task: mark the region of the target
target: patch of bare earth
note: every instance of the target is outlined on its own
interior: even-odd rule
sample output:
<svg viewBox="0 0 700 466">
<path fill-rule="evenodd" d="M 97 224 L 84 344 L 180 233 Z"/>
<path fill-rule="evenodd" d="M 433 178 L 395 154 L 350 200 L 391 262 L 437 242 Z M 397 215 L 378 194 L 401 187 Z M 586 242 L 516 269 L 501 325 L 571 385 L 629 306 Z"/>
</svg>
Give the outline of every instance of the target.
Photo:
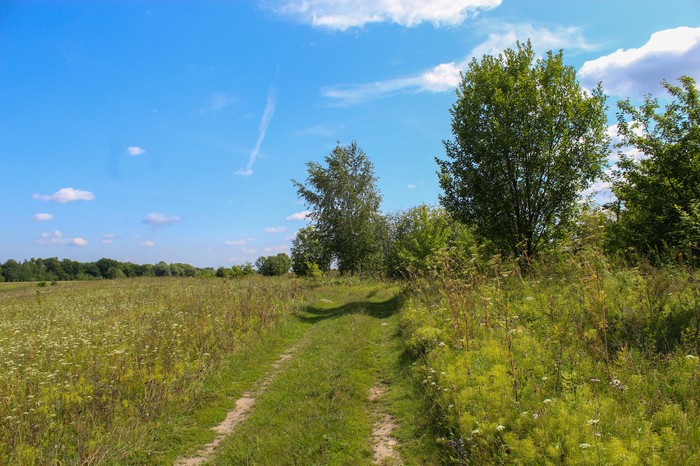
<svg viewBox="0 0 700 466">
<path fill-rule="evenodd" d="M 385 465 L 398 465 L 402 463 L 398 453 L 395 449 L 397 441 L 391 434 L 397 426 L 392 416 L 385 412 L 380 411 L 376 405 L 373 411 L 377 419 L 375 423 L 372 436 L 372 440 L 374 448 L 374 464 Z M 386 385 L 380 384 L 369 389 L 369 400 L 374 403 L 378 401 L 386 394 Z"/>
<path fill-rule="evenodd" d="M 277 361 L 272 364 L 272 369 L 262 381 L 256 385 L 254 389 L 245 393 L 236 401 L 236 405 L 234 409 L 228 412 L 226 418 L 218 425 L 211 429 L 216 435 L 213 441 L 205 445 L 193 457 L 183 457 L 176 459 L 174 466 L 197 466 L 211 459 L 216 449 L 228 435 L 232 434 L 239 425 L 247 419 L 258 397 L 264 393 L 270 384 L 282 369 L 284 363 L 291 359 L 293 353 L 298 349 L 298 345 L 295 345 L 280 356 Z"/>
</svg>

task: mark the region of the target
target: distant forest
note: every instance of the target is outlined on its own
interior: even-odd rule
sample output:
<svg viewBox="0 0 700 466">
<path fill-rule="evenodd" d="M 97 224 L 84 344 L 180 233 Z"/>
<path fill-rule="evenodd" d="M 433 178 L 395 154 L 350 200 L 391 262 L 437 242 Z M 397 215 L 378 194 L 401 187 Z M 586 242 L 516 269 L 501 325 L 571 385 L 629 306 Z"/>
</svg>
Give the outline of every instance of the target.
<svg viewBox="0 0 700 466">
<path fill-rule="evenodd" d="M 200 276 L 227 276 L 230 269 L 198 268 L 189 264 L 160 262 L 156 264 L 145 264 L 141 265 L 128 262 L 120 262 L 114 259 L 102 258 L 95 262 L 88 262 L 84 263 L 68 259 L 61 260 L 54 258 L 34 258 L 20 262 L 10 258 L 0 266 L 0 282 L 49 281 L 83 280 L 100 279 L 111 279 L 132 277 L 173 276 L 191 277 Z M 238 267 L 245 274 L 254 273 L 253 267 L 249 264 Z"/>
</svg>

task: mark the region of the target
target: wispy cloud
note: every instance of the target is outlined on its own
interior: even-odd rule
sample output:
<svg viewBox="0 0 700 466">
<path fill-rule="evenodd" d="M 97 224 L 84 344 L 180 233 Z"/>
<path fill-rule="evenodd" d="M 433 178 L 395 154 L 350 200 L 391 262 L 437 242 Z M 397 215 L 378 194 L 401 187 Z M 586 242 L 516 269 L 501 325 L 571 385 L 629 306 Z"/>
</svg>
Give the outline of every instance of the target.
<svg viewBox="0 0 700 466">
<path fill-rule="evenodd" d="M 136 146 L 129 146 L 127 149 L 127 153 L 131 156 L 135 157 L 138 156 L 145 154 L 147 151 L 144 149 L 140 147 Z"/>
<path fill-rule="evenodd" d="M 274 3 L 277 12 L 313 26 L 342 31 L 363 26 L 370 23 L 388 22 L 410 27 L 426 22 L 439 26 L 460 24 L 469 17 L 477 14 L 479 10 L 487 10 L 499 6 L 502 0 L 355 0 L 351 1 L 327 0 L 284 0 Z"/>
<path fill-rule="evenodd" d="M 55 230 L 51 232 L 42 233 L 39 238 L 36 242 L 41 245 L 52 244 L 62 244 L 80 247 L 86 246 L 88 243 L 88 241 L 80 237 L 70 238 L 65 237 L 60 230 Z"/>
<path fill-rule="evenodd" d="M 214 93 L 209 96 L 209 98 L 205 108 L 202 110 L 205 112 L 217 112 L 222 110 L 229 106 L 237 101 L 236 98 L 226 93 Z"/>
<path fill-rule="evenodd" d="M 263 251 L 266 254 L 274 254 L 281 253 L 289 251 L 289 245 L 285 244 L 281 244 L 283 245 L 269 246 L 264 248 Z"/>
<path fill-rule="evenodd" d="M 224 242 L 225 245 L 232 246 L 239 246 L 248 244 L 254 240 L 251 238 L 244 238 L 246 239 L 233 240 L 229 240 Z"/>
<path fill-rule="evenodd" d="M 54 215 L 47 213 L 39 213 L 35 215 L 34 214 L 33 220 L 36 221 L 50 221 L 54 220 Z"/>
<path fill-rule="evenodd" d="M 248 162 L 245 168 L 237 171 L 236 174 L 242 176 L 249 176 L 253 174 L 253 167 L 261 148 L 263 142 L 266 135 L 267 129 L 272 118 L 276 107 L 276 91 L 272 86 L 268 91 L 267 101 L 264 112 L 259 125 L 257 141 L 249 156 Z"/>
<path fill-rule="evenodd" d="M 143 242 L 142 241 L 141 246 L 148 247 L 153 247 L 157 244 L 156 243 L 150 240 L 147 240 Z"/>
<path fill-rule="evenodd" d="M 309 219 L 312 212 L 308 210 L 304 210 L 304 211 L 294 213 L 287 217 L 286 218 L 287 221 L 298 221 L 307 220 Z"/>
<path fill-rule="evenodd" d="M 273 234 L 276 233 L 281 233 L 286 231 L 287 230 L 286 227 L 282 227 L 284 226 L 280 227 L 269 227 L 264 229 L 264 232 Z"/>
<path fill-rule="evenodd" d="M 93 192 L 79 190 L 69 187 L 60 189 L 56 192 L 49 195 L 33 194 L 32 198 L 39 200 L 55 202 L 63 204 L 80 200 L 85 201 L 91 201 L 95 199 Z"/>
<path fill-rule="evenodd" d="M 147 215 L 142 221 L 146 224 L 153 226 L 166 226 L 171 225 L 178 222 L 182 220 L 182 218 L 178 216 L 170 216 L 163 213 L 152 212 Z"/>
<path fill-rule="evenodd" d="M 114 234 L 109 233 L 104 235 L 103 235 L 100 241 L 103 244 L 110 244 L 112 243 L 115 236 Z"/>
<path fill-rule="evenodd" d="M 601 80 L 606 93 L 622 96 L 634 95 L 639 96 L 645 93 L 652 93 L 660 89 L 660 80 L 665 79 L 670 81 L 682 75 L 688 75 L 700 80 L 700 28 L 680 27 L 655 32 L 645 44 L 638 48 L 620 49 L 612 53 L 584 63 L 579 72 L 579 77 L 584 85 L 591 88 Z"/>
<path fill-rule="evenodd" d="M 334 135 L 335 131 L 323 125 L 316 125 L 311 127 L 305 128 L 295 132 L 294 135 L 299 136 L 315 136 L 330 137 Z"/>
<path fill-rule="evenodd" d="M 497 54 L 510 47 L 514 47 L 518 40 L 523 41 L 530 39 L 535 50 L 540 53 L 553 49 L 565 48 L 575 50 L 590 50 L 595 47 L 588 43 L 579 29 L 574 27 L 561 27 L 552 29 L 525 24 L 493 24 L 485 23 L 485 27 L 493 30 L 486 40 L 477 46 L 463 59 L 440 64 L 415 75 L 368 83 L 327 86 L 321 89 L 321 94 L 339 105 L 351 105 L 401 93 L 442 92 L 450 91 L 456 88 L 461 80 L 460 72 L 467 67 L 472 58 L 479 58 L 485 54 Z"/>
</svg>

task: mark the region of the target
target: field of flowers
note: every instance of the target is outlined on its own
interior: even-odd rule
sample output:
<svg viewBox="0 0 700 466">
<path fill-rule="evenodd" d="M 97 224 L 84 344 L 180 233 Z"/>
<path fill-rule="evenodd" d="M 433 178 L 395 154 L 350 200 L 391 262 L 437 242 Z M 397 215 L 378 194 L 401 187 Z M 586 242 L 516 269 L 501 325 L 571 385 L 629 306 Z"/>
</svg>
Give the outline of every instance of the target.
<svg viewBox="0 0 700 466">
<path fill-rule="evenodd" d="M 425 388 L 435 425 L 448 453 L 445 461 L 456 464 L 675 464 L 700 465 L 700 273 L 679 267 L 664 268 L 611 266 L 600 253 L 584 252 L 541 260 L 523 277 L 515 266 L 496 259 L 480 263 L 472 257 L 461 262 L 445 257 L 439 272 L 414 283 L 410 301 L 402 316 L 402 333 L 416 359 L 415 375 Z"/>
<path fill-rule="evenodd" d="M 127 450 L 138 426 L 147 426 L 167 407 L 179 406 L 183 409 L 196 402 L 202 384 L 215 365 L 234 350 L 243 337 L 259 334 L 278 320 L 293 313 L 303 298 L 303 291 L 293 279 L 267 280 L 251 277 L 238 280 L 199 279 L 190 278 L 121 280 L 92 282 L 67 282 L 45 287 L 10 284 L 0 288 L 0 464 L 63 464 L 117 462 L 121 451 Z"/>
</svg>

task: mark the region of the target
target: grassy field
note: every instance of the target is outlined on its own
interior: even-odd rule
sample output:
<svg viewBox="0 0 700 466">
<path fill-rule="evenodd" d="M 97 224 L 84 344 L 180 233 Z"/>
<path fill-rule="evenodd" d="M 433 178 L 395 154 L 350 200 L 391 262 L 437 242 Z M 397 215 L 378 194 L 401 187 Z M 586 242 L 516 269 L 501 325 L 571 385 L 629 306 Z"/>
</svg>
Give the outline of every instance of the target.
<svg viewBox="0 0 700 466">
<path fill-rule="evenodd" d="M 392 435 L 400 440 L 396 451 L 402 464 L 437 464 L 434 435 L 430 434 L 429 419 L 424 415 L 422 390 L 409 375 L 412 363 L 404 358 L 404 346 L 398 335 L 398 312 L 403 302 L 398 287 L 381 282 L 335 281 L 326 283 L 255 277 L 238 280 L 201 279 L 147 279 L 60 283 L 55 286 L 24 284 L 1 287 L 0 351 L 3 367 L 0 376 L 0 464 L 173 464 L 176 458 L 191 455 L 216 436 L 211 428 L 221 422 L 239 398 L 259 386 L 281 354 L 294 348 L 294 355 L 260 396 L 249 418 L 224 443 L 212 460 L 216 464 L 372 464 L 374 452 L 373 429 L 381 412 L 391 416 L 398 425 Z M 388 388 L 381 400 L 370 400 L 369 390 L 378 384 Z"/>
<path fill-rule="evenodd" d="M 145 458 L 133 458 L 139 453 L 160 455 L 159 450 L 145 444 L 169 431 L 158 426 L 173 412 L 188 412 L 201 402 L 203 390 L 212 374 L 217 372 L 233 353 L 253 339 L 261 338 L 279 322 L 289 318 L 303 305 L 304 293 L 296 281 L 251 279 L 240 281 L 182 279 L 135 280 L 61 283 L 57 286 L 4 286 L 1 294 L 0 347 L 0 464 L 35 464 L 118 463 L 129 457 L 137 461 L 150 462 Z"/>
<path fill-rule="evenodd" d="M 693 270 L 613 267 L 602 256 L 579 254 L 536 263 L 527 276 L 496 258 L 486 263 L 448 264 L 450 269 L 407 283 L 329 279 L 322 281 L 256 277 L 240 279 L 143 279 L 60 283 L 55 286 L 0 283 L 0 464 L 174 464 L 175 460 L 198 455 L 204 446 L 218 438 L 214 429 L 246 398 L 255 402 L 207 459 L 212 464 L 329 464 L 348 465 L 373 464 L 377 454 L 378 428 L 387 423 L 395 446 L 383 464 L 700 464 L 700 299 L 700 277 Z"/>
</svg>

